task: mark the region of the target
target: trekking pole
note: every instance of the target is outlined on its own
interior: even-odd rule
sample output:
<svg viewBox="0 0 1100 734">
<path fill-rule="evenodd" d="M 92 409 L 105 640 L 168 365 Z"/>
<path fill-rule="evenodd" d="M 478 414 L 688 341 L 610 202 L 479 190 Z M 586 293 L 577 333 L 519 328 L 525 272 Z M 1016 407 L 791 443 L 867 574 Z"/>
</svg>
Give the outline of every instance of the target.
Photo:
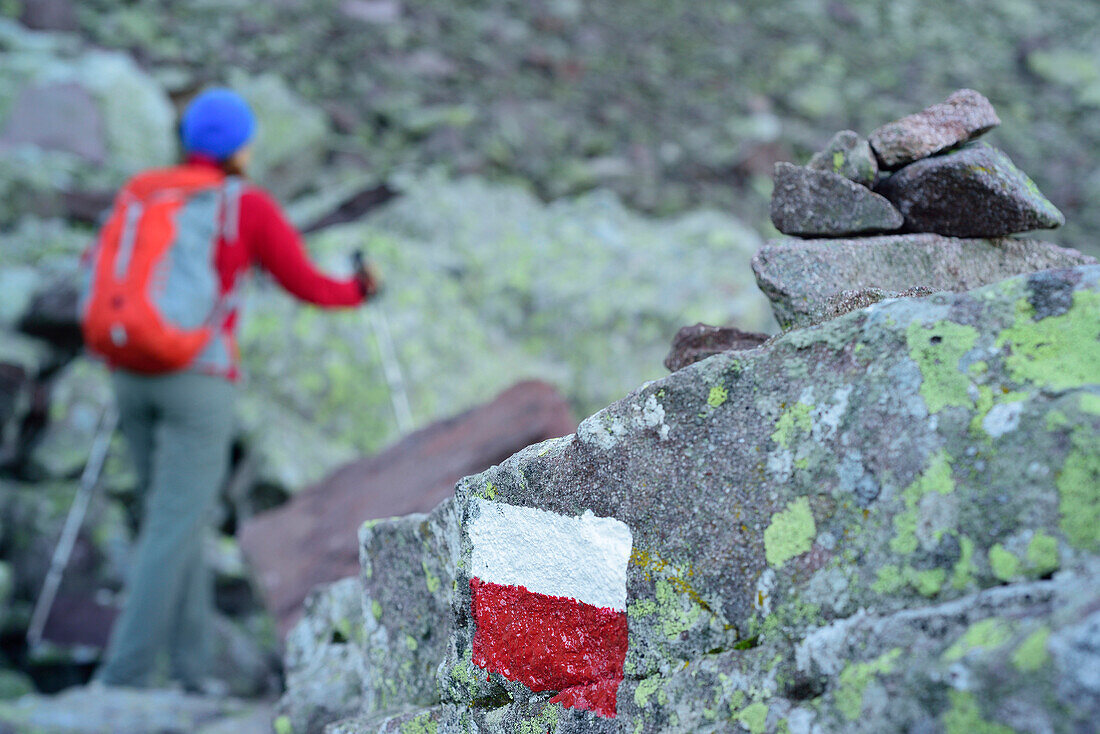
<svg viewBox="0 0 1100 734">
<path fill-rule="evenodd" d="M 118 422 L 118 411 L 112 400 L 102 410 L 96 435 L 80 480 L 80 485 L 67 517 L 41 592 L 36 602 L 26 636 L 28 643 L 32 650 L 41 645 L 43 632 L 59 588 L 64 570 L 70 558 L 79 531 L 108 453 L 110 442 Z"/>
<path fill-rule="evenodd" d="M 394 348 L 388 320 L 379 303 L 368 309 L 376 342 L 382 363 L 384 375 L 388 385 L 393 408 L 399 429 L 403 435 L 409 433 L 414 425 L 402 370 Z M 367 271 L 364 253 L 360 250 L 353 252 L 353 262 L 357 273 L 364 275 Z"/>
</svg>

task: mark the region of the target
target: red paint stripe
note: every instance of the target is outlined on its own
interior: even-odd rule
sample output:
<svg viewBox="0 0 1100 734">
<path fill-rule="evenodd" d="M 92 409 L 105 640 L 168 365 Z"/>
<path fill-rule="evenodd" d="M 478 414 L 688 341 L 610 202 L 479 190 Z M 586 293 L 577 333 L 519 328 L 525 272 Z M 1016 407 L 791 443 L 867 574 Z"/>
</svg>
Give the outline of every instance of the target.
<svg viewBox="0 0 1100 734">
<path fill-rule="evenodd" d="M 568 707 L 586 709 L 608 718 L 615 717 L 617 687 L 622 680 L 627 644 L 628 617 L 624 611 L 596 607 L 573 599 L 534 593 L 521 586 L 500 585 L 472 578 L 470 583 L 476 627 L 473 642 L 473 662 L 481 668 L 498 673 L 509 680 L 521 682 L 533 691 L 555 690 L 561 692 L 552 699 Z"/>
</svg>

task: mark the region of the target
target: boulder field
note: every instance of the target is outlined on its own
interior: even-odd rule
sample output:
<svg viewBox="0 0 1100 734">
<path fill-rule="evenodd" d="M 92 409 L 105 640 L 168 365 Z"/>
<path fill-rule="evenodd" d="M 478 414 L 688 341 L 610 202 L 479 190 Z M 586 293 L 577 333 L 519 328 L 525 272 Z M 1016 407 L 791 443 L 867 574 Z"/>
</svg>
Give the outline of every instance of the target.
<svg viewBox="0 0 1100 734">
<path fill-rule="evenodd" d="M 572 732 L 739 731 L 760 733 L 1087 731 L 1100 715 L 1100 330 L 1100 265 L 1083 265 L 1022 275 L 966 292 L 884 300 L 826 322 L 792 330 L 756 348 L 721 353 L 646 385 L 581 423 L 575 435 L 533 445 L 482 474 L 468 477 L 431 513 L 366 524 L 360 529 L 361 579 L 318 590 L 289 644 L 288 686 L 276 721 L 279 732 Z M 316 685 L 322 674 L 345 689 Z"/>
</svg>

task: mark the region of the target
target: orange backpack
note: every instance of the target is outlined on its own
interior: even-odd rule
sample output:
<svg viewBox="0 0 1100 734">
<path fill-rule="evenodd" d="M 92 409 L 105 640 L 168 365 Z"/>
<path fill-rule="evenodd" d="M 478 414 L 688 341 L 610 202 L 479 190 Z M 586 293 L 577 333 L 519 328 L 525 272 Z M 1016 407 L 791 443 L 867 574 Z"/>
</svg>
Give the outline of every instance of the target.
<svg viewBox="0 0 1100 734">
<path fill-rule="evenodd" d="M 218 239 L 236 240 L 241 180 L 207 168 L 182 166 L 146 172 L 135 177 L 120 192 L 95 248 L 82 305 L 82 328 L 87 348 L 105 358 L 111 365 L 150 375 L 186 369 L 206 347 L 227 312 L 214 260 Z"/>
</svg>

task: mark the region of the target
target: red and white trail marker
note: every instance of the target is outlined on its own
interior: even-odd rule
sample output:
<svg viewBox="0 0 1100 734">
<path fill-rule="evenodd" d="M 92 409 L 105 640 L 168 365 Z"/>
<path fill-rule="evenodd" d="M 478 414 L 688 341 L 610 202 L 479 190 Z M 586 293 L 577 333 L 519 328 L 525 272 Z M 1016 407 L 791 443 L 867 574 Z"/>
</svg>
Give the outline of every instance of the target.
<svg viewBox="0 0 1100 734">
<path fill-rule="evenodd" d="M 590 511 L 579 517 L 560 515 L 542 510 L 474 499 L 477 506 L 467 530 L 472 545 L 470 582 L 476 627 L 473 642 L 473 661 L 477 666 L 523 684 L 534 691 L 557 690 L 554 700 L 568 707 L 586 709 L 608 718 L 615 717 L 617 689 L 622 680 L 627 645 L 626 574 L 633 539 L 628 525 L 616 519 L 595 517 Z"/>
</svg>

